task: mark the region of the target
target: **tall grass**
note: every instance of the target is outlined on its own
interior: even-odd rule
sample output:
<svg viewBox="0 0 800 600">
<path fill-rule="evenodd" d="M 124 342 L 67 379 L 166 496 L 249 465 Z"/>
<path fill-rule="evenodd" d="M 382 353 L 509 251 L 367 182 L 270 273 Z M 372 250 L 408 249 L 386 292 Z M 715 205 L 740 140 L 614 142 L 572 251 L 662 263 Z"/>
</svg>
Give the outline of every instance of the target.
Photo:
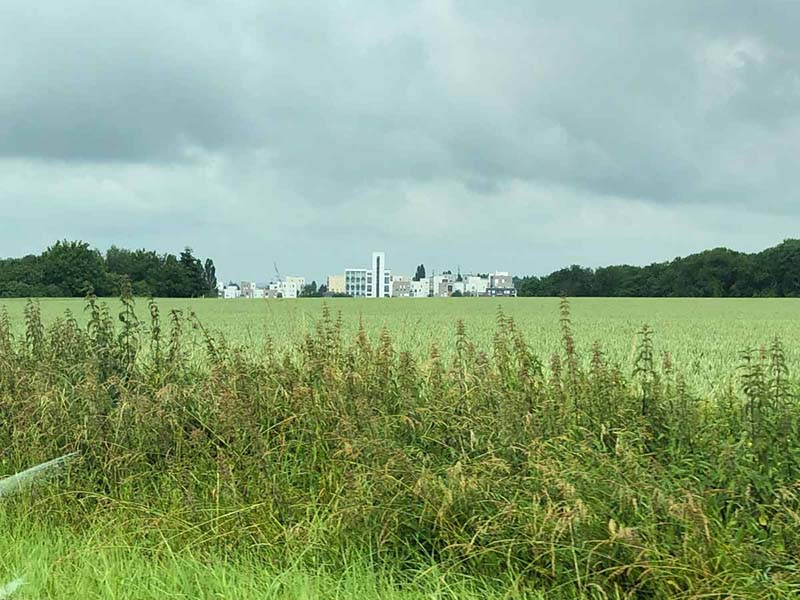
<svg viewBox="0 0 800 600">
<path fill-rule="evenodd" d="M 31 485 L 37 480 L 43 477 L 62 465 L 75 455 L 65 455 L 65 456 L 48 461 L 7 477 L 0 479 L 0 502 L 5 497 L 9 497 L 13 494 L 17 494 L 22 490 Z M 24 583 L 23 577 L 18 577 L 13 580 L 1 585 L 0 586 L 0 600 L 10 598 Z"/>
<path fill-rule="evenodd" d="M 45 527 L 15 526 L 0 519 L 0 575 L 15 571 L 24 564 L 25 583 L 9 599 L 37 598 L 93 600 L 221 600 L 315 600 L 329 598 L 340 600 L 496 600 L 542 600 L 542 594 L 521 594 L 513 591 L 513 581 L 497 582 L 442 572 L 433 565 L 420 565 L 416 571 L 405 574 L 402 582 L 389 570 L 365 561 L 350 564 L 346 570 L 333 571 L 296 564 L 278 569 L 265 564 L 254 552 L 212 556 L 205 553 L 157 551 L 152 548 L 132 545 L 124 531 L 88 530 L 80 533 Z"/>
<path fill-rule="evenodd" d="M 70 451 L 81 454 L 58 485 L 10 499 L 6 513 L 42 526 L 66 527 L 75 532 L 107 530 L 153 552 L 246 554 L 275 570 L 299 564 L 335 570 L 365 559 L 403 574 L 422 564 L 485 579 L 512 577 L 518 590 L 534 589 L 565 597 L 735 597 L 794 596 L 800 584 L 797 561 L 800 539 L 798 396 L 780 340 L 743 354 L 736 385 L 713 400 L 695 395 L 669 354 L 657 351 L 657 335 L 643 326 L 632 365 L 613 364 L 597 341 L 588 357 L 580 357 L 566 299 L 561 304 L 562 351 L 552 357 L 537 357 L 512 318 L 499 311 L 491 346 L 476 346 L 461 323 L 454 324 L 455 352 L 446 360 L 434 345 L 426 354 L 397 351 L 387 330 L 373 343 L 362 327 L 352 340 L 344 335 L 341 318 L 324 309 L 315 329 L 292 351 L 277 350 L 268 338 L 258 356 L 207 332 L 194 317 L 174 311 L 164 323 L 154 303 L 147 322 L 140 321 L 128 297 L 117 322 L 103 304 L 87 299 L 88 325 L 80 326 L 69 314 L 46 328 L 34 302 L 26 312 L 26 335 L 15 338 L 7 318 L 0 320 L 0 469 L 10 472 Z M 204 360 L 191 360 L 185 333 L 193 328 L 204 338 Z"/>
</svg>

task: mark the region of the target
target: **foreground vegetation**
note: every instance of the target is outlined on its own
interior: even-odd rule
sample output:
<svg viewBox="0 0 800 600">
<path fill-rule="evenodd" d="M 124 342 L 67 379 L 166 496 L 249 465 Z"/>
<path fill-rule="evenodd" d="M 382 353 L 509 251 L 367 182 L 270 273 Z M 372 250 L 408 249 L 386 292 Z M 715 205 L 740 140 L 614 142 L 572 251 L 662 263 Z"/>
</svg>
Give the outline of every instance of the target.
<svg viewBox="0 0 800 600">
<path fill-rule="evenodd" d="M 599 342 L 582 358 L 566 300 L 560 306 L 560 348 L 551 356 L 537 356 L 511 316 L 499 311 L 491 343 L 475 344 L 462 323 L 453 324 L 453 351 L 445 357 L 435 344 L 423 352 L 398 351 L 387 330 L 373 342 L 363 327 L 346 336 L 346 324 L 326 308 L 314 328 L 289 351 L 267 341 L 260 352 L 244 351 L 178 311 L 162 318 L 155 303 L 143 322 L 127 297 L 116 316 L 90 298 L 85 326 L 68 316 L 45 327 L 37 304 L 28 304 L 24 332 L 14 336 L 9 318 L 0 319 L 0 473 L 12 473 L 72 451 L 77 453 L 58 480 L 7 501 L 2 518 L 19 528 L 2 549 L 4 570 L 22 542 L 41 548 L 49 540 L 64 540 L 62 547 L 96 548 L 86 555 L 77 550 L 68 563 L 80 571 L 108 563 L 111 579 L 144 568 L 147 582 L 176 590 L 213 589 L 215 576 L 239 581 L 281 572 L 317 578 L 322 586 L 348 585 L 350 575 L 396 593 L 436 593 L 435 582 L 454 581 L 460 595 L 510 591 L 518 597 L 794 597 L 800 589 L 800 490 L 800 404 L 780 340 L 743 351 L 731 383 L 713 398 L 696 394 L 670 355 L 656 352 L 651 329 L 643 326 L 630 365 L 608 360 Z M 202 358 L 186 341 L 192 327 L 202 341 Z M 63 554 L 34 554 L 43 565 Z M 438 574 L 419 585 L 421 571 Z M 86 575 L 86 586 L 97 586 L 98 576 Z M 55 559 L 55 574 L 66 563 Z"/>
<path fill-rule="evenodd" d="M 352 564 L 346 570 L 333 573 L 296 564 L 278 570 L 264 564 L 255 553 L 239 553 L 234 556 L 210 556 L 190 551 L 172 552 L 165 546 L 158 549 L 132 546 L 123 532 L 110 531 L 106 528 L 80 534 L 64 531 L 46 531 L 2 522 L 3 536 L 0 540 L 0 598 L 3 590 L 2 582 L 24 574 L 24 581 L 11 598 L 71 598 L 85 600 L 178 600 L 236 599 L 241 600 L 317 600 L 325 597 L 346 600 L 480 600 L 522 597 L 520 593 L 505 594 L 514 584 L 479 580 L 451 573 L 443 573 L 433 566 L 404 574 L 402 581 L 394 574 L 370 564 Z"/>
</svg>

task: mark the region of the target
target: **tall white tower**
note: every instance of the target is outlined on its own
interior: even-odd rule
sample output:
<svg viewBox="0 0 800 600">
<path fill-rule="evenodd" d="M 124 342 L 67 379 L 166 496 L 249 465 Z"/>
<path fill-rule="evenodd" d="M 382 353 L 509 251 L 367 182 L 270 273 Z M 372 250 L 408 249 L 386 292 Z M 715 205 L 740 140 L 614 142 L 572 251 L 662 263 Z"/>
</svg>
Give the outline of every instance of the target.
<svg viewBox="0 0 800 600">
<path fill-rule="evenodd" d="M 385 252 L 372 252 L 372 264 L 371 268 L 372 280 L 372 292 L 371 297 L 378 298 L 389 297 L 389 280 L 388 271 L 386 267 Z"/>
</svg>

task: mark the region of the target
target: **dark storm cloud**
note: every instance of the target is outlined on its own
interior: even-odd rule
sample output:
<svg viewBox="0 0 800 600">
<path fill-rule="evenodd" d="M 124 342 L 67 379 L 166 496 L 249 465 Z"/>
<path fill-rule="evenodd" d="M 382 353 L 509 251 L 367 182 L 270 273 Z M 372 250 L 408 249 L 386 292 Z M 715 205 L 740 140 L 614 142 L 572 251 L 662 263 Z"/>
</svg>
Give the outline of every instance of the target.
<svg viewBox="0 0 800 600">
<path fill-rule="evenodd" d="M 246 138 L 246 115 L 240 105 L 241 85 L 230 59 L 232 39 L 216 33 L 217 19 L 211 15 L 201 16 L 187 5 L 183 10 L 169 9 L 168 4 L 79 2 L 71 3 L 48 3 L 6 2 L 0 10 L 0 36 L 3 40 L 0 58 L 0 153 L 8 156 L 70 160 L 119 161 L 168 160 L 179 157 L 194 145 L 219 148 Z"/>
<path fill-rule="evenodd" d="M 121 5 L 104 2 L 36 3 L 10 0 L 0 6 L 0 208 L 56 205 L 70 234 L 70 212 L 97 216 L 96 230 L 116 211 L 141 225 L 173 210 L 205 232 L 220 226 L 260 231 L 252 238 L 282 241 L 301 219 L 309 235 L 347 243 L 362 215 L 393 215 L 395 224 L 432 215 L 475 234 L 492 215 L 506 214 L 508 230 L 530 218 L 557 238 L 568 226 L 566 215 L 583 214 L 600 221 L 627 201 L 625 212 L 652 224 L 670 220 L 638 204 L 695 212 L 689 222 L 707 223 L 704 246 L 722 238 L 712 229 L 713 217 L 760 211 L 800 219 L 800 183 L 795 161 L 800 147 L 800 4 L 791 2 L 458 2 L 386 3 L 140 2 Z M 375 230 L 374 244 L 427 243 L 423 229 L 398 226 Z M 234 261 L 233 243 L 204 232 L 220 246 L 211 248 Z M 30 233 L 9 231 L 0 252 L 13 253 L 14 235 L 33 240 Z M 778 235 L 765 220 L 754 245 Z M 318 259 L 307 253 L 300 262 L 310 265 Z M 153 241 L 167 233 L 147 230 Z M 560 201 L 546 204 L 553 192 Z"/>
</svg>

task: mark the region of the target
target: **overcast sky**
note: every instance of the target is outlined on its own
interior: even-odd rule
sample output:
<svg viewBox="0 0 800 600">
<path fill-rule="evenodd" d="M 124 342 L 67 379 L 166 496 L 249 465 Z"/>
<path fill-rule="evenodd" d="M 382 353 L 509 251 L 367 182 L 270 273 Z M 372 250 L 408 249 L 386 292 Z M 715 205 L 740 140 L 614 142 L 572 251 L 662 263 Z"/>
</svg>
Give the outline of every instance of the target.
<svg viewBox="0 0 800 600">
<path fill-rule="evenodd" d="M 104 251 L 111 244 L 179 252 L 185 244 L 215 260 L 220 278 L 269 280 L 275 260 L 283 273 L 319 278 L 348 266 L 368 266 L 372 249 L 385 249 L 390 269 L 413 274 L 415 264 L 466 271 L 504 270 L 540 274 L 570 264 L 649 263 L 720 245 L 751 252 L 800 234 L 800 2 L 791 1 L 465 2 L 441 0 L 376 2 L 142 1 L 121 3 L 5 0 L 0 5 L 0 257 L 37 253 L 58 238 L 83 239 Z"/>
</svg>

